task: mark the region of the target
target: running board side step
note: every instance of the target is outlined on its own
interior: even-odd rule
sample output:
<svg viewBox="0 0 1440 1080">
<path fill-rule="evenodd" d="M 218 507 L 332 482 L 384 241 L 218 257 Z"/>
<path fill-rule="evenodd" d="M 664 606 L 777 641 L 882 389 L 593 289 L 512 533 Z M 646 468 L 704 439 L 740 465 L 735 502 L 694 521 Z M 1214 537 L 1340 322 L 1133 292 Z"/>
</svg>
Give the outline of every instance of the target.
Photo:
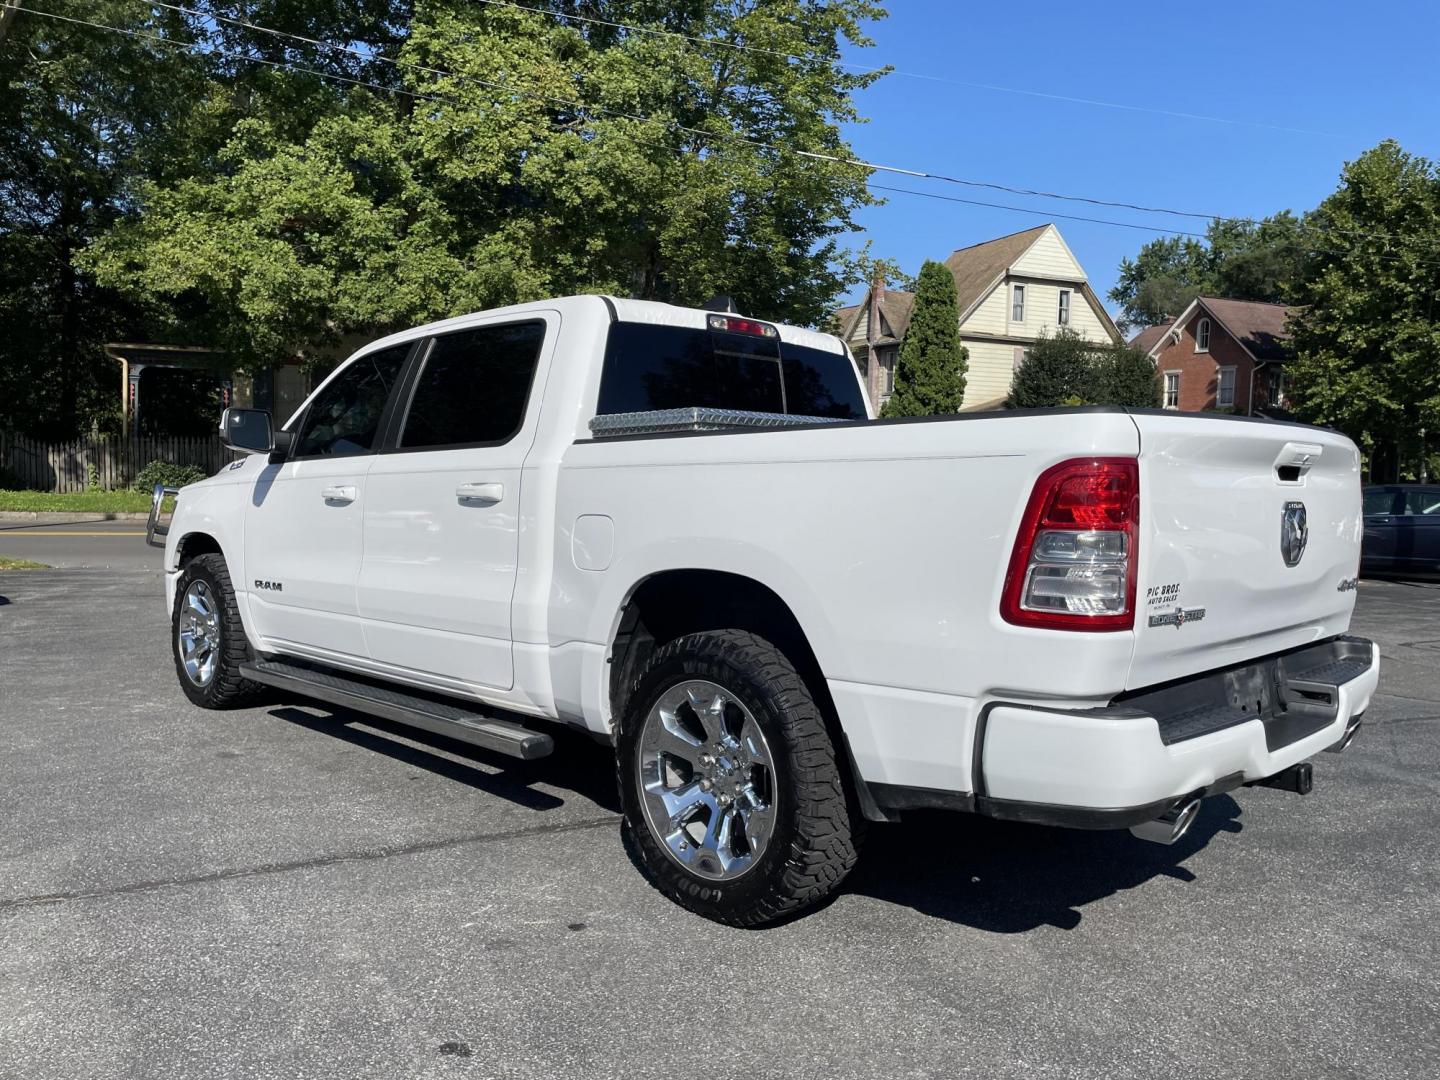
<svg viewBox="0 0 1440 1080">
<path fill-rule="evenodd" d="M 554 748 L 552 736 L 456 703 L 442 701 L 327 670 L 283 661 L 257 661 L 241 664 L 240 675 L 258 683 L 397 722 L 523 760 L 533 760 L 550 755 Z"/>
</svg>

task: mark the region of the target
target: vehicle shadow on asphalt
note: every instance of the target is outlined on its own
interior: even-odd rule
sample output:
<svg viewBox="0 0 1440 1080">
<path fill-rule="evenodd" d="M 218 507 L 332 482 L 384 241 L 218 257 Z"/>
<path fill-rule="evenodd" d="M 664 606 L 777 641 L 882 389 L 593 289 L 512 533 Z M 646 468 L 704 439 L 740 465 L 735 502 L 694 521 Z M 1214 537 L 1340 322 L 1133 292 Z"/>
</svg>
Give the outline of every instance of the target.
<svg viewBox="0 0 1440 1080">
<path fill-rule="evenodd" d="M 932 812 L 908 814 L 902 824 L 873 826 L 858 864 L 842 890 L 906 906 L 928 915 L 996 933 L 1020 933 L 1046 925 L 1069 930 L 1079 926 L 1084 906 L 1163 875 L 1187 883 L 1196 878 L 1182 863 L 1222 832 L 1240 832 L 1240 805 L 1227 794 L 1207 799 L 1187 836 L 1169 847 L 1141 841 L 1125 831 L 1082 831 L 998 821 L 968 814 Z"/>
<path fill-rule="evenodd" d="M 313 702 L 269 708 L 270 716 L 396 760 L 534 810 L 553 810 L 565 804 L 565 798 L 532 788 L 537 783 L 568 790 L 606 810 L 619 814 L 612 754 L 583 735 L 557 727 L 545 727 L 556 741 L 553 755 L 532 761 L 523 761 L 370 715 Z"/>
</svg>

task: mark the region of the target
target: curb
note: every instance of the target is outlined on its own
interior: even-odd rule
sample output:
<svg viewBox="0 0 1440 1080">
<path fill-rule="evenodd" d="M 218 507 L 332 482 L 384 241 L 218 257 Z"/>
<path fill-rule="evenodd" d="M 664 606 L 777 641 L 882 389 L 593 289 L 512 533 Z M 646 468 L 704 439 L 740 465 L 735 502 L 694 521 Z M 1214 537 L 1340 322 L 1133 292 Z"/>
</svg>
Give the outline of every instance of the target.
<svg viewBox="0 0 1440 1080">
<path fill-rule="evenodd" d="M 148 513 L 130 512 L 88 512 L 0 511 L 0 522 L 42 522 L 52 524 L 59 524 L 112 521 L 133 522 L 148 522 Z"/>
</svg>

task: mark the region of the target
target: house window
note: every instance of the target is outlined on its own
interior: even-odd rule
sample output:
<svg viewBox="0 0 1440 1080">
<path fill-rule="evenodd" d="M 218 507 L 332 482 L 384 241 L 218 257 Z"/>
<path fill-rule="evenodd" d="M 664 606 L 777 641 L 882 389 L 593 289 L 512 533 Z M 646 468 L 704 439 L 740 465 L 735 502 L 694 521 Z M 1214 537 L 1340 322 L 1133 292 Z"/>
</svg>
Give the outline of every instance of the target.
<svg viewBox="0 0 1440 1080">
<path fill-rule="evenodd" d="M 1025 285 L 1017 284 L 1013 286 L 1011 319 L 1015 322 L 1023 322 L 1025 318 Z"/>
<path fill-rule="evenodd" d="M 1057 317 L 1057 324 L 1061 326 L 1067 326 L 1070 322 L 1071 296 L 1071 291 L 1062 289 L 1059 293 Z"/>
<path fill-rule="evenodd" d="M 1180 381 L 1180 371 L 1166 371 L 1164 377 L 1163 408 L 1168 409 L 1178 409 L 1178 400 Z"/>
<path fill-rule="evenodd" d="M 1218 368 L 1218 384 L 1216 398 L 1217 407 L 1229 407 L 1235 404 L 1235 380 L 1236 370 L 1234 366 Z"/>
<path fill-rule="evenodd" d="M 1016 345 L 1013 349 L 1012 364 L 1012 372 L 1018 372 L 1028 359 L 1030 354 L 1030 349 Z"/>
<path fill-rule="evenodd" d="M 1273 367 L 1268 376 L 1268 393 L 1269 403 L 1272 407 L 1281 408 L 1285 407 L 1285 380 L 1283 370 Z"/>
<path fill-rule="evenodd" d="M 1196 323 L 1195 340 L 1195 352 L 1200 353 L 1208 352 L 1210 347 L 1210 334 L 1211 326 L 1209 318 L 1202 318 Z"/>
<path fill-rule="evenodd" d="M 896 355 L 894 351 L 888 351 L 881 355 L 881 394 L 887 398 L 894 393 L 894 372 Z"/>
</svg>

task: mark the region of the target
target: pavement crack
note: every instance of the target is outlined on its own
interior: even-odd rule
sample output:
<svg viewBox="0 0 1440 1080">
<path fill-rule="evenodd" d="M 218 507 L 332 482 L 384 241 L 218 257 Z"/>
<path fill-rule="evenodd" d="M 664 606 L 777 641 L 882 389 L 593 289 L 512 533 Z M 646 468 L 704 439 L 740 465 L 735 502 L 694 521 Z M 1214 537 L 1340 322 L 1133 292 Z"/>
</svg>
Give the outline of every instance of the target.
<svg viewBox="0 0 1440 1080">
<path fill-rule="evenodd" d="M 620 820 L 616 814 L 574 822 L 530 826 L 502 832 L 479 833 L 426 841 L 400 846 L 365 849 L 255 866 L 227 868 L 199 874 L 136 882 L 102 888 L 0 899 L 0 911 L 12 909 L 143 893 L 331 866 L 356 862 L 365 862 L 432 852 L 468 845 L 602 828 L 612 826 Z"/>
</svg>

